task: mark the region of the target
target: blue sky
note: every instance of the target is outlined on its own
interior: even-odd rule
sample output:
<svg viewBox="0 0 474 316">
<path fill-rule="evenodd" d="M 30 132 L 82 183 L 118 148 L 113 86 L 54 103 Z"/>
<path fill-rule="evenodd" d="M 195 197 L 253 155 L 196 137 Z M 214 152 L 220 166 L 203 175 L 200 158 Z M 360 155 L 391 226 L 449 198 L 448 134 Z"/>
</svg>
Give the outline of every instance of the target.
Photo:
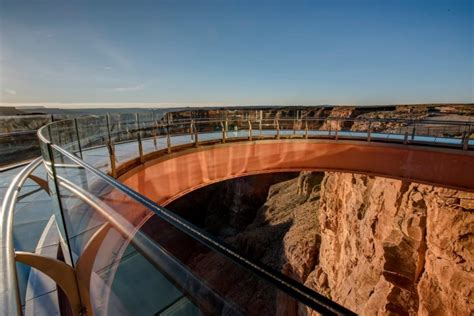
<svg viewBox="0 0 474 316">
<path fill-rule="evenodd" d="M 471 0 L 433 1 L 382 0 L 378 1 L 169 1 L 18 1 L 0 0 L 0 101 L 4 104 L 14 103 L 71 104 L 94 103 L 126 104 L 135 103 L 155 105 L 210 104 L 248 105 L 255 104 L 375 104 L 453 102 L 473 102 L 473 5 Z"/>
</svg>

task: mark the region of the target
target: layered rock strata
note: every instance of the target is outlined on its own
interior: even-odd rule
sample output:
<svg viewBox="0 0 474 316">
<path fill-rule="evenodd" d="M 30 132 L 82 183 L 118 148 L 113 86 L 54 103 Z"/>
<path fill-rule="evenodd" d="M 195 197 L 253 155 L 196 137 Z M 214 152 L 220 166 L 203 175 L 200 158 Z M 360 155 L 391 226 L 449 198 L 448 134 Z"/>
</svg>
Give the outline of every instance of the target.
<svg viewBox="0 0 474 316">
<path fill-rule="evenodd" d="M 366 315 L 398 314 L 403 315 L 470 315 L 474 310 L 474 259 L 474 194 L 397 180 L 344 173 L 322 173 L 302 172 L 298 178 L 276 184 L 270 187 L 266 202 L 258 210 L 253 221 L 240 232 L 223 238 L 245 255 L 280 271 L 358 313 Z M 265 300 L 273 300 L 277 302 L 273 309 L 259 310 L 280 314 L 310 315 L 315 313 L 280 294 L 268 294 L 266 288 L 255 288 L 255 294 Z M 201 259 L 194 264 L 203 268 L 209 264 L 209 258 Z M 245 299 L 236 294 L 235 299 L 241 301 Z"/>
</svg>

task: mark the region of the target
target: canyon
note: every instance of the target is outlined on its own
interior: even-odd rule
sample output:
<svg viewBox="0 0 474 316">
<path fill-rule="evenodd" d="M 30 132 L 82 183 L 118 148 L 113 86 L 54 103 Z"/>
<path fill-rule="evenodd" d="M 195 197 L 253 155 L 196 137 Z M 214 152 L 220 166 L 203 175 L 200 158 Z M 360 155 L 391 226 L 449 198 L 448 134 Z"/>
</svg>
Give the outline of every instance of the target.
<svg viewBox="0 0 474 316">
<path fill-rule="evenodd" d="M 225 206 L 218 203 L 215 197 L 208 206 L 192 207 L 192 212 L 204 215 L 205 220 L 197 224 L 207 229 L 251 259 L 259 261 L 315 290 L 357 313 L 365 315 L 470 315 L 474 309 L 473 272 L 474 246 L 474 193 L 466 192 L 378 177 L 332 172 L 302 172 L 298 175 L 262 175 L 228 181 L 190 193 L 184 200 L 175 202 L 168 207 L 186 217 L 185 201 L 196 200 L 194 194 L 205 196 L 200 190 L 212 192 L 211 196 L 221 193 L 237 192 L 236 199 L 225 199 Z M 275 314 L 311 315 L 315 312 L 277 293 L 270 294 L 263 288 L 255 291 L 268 300 L 272 298 L 277 302 L 273 310 L 264 310 Z M 233 201 L 262 199 L 267 186 L 268 192 L 265 202 L 255 210 L 253 220 L 249 220 L 252 216 L 251 207 Z M 216 263 L 217 259 L 206 256 L 195 261 L 195 269 Z M 251 190 L 258 180 L 263 182 L 262 190 Z M 246 300 L 238 293 L 234 293 L 234 300 Z M 249 224 L 245 226 L 241 218 L 246 218 Z M 281 181 L 282 177 L 293 177 L 289 180 Z M 215 218 L 221 218 L 217 228 Z"/>
</svg>

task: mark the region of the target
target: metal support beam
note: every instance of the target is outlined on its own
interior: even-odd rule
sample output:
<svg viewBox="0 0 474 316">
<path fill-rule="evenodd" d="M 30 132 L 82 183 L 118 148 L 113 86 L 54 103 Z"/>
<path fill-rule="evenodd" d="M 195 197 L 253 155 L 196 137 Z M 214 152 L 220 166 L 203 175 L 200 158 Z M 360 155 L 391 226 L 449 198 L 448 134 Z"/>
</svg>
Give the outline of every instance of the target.
<svg viewBox="0 0 474 316">
<path fill-rule="evenodd" d="M 30 266 L 40 271 L 50 277 L 64 292 L 69 301 L 70 307 L 71 305 L 72 314 L 76 316 L 85 315 L 87 311 L 82 304 L 78 286 L 74 269 L 70 266 L 63 262 L 52 258 L 38 255 L 33 253 L 23 252 L 16 252 L 15 257 L 16 261 Z"/>
<path fill-rule="evenodd" d="M 80 295 L 85 306 L 86 306 L 87 310 L 92 311 L 92 306 L 90 300 L 90 282 L 93 271 L 93 265 L 96 258 L 99 250 L 111 227 L 107 222 L 100 227 L 88 241 L 83 251 L 76 264 L 76 274 L 78 282 L 79 290 Z"/>
<path fill-rule="evenodd" d="M 48 184 L 47 180 L 43 179 L 32 174 L 31 173 L 28 177 L 35 182 L 44 190 L 50 195 L 49 187 Z"/>
</svg>

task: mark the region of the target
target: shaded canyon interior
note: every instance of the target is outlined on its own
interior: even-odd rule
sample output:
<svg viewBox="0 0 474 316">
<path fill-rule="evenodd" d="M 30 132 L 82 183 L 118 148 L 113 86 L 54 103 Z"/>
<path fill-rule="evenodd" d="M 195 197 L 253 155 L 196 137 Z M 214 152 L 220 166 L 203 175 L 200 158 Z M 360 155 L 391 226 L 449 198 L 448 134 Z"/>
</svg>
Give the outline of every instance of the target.
<svg viewBox="0 0 474 316">
<path fill-rule="evenodd" d="M 468 315 L 473 311 L 474 293 L 472 287 L 474 283 L 473 264 L 474 197 L 471 193 L 378 177 L 332 172 L 306 172 L 298 174 L 273 174 L 249 176 L 226 181 L 194 191 L 166 206 L 220 238 L 243 254 L 275 269 L 358 313 L 369 315 L 376 314 L 425 315 Z M 304 307 L 268 291 L 264 288 L 255 287 L 254 292 L 229 294 L 235 299 L 243 302 L 252 297 L 253 311 L 283 314 L 312 314 Z M 193 258 L 195 268 L 205 270 L 205 266 L 218 264 L 219 259 L 212 256 Z M 258 300 L 276 300 L 274 310 L 263 309 Z M 212 273 L 209 269 L 207 277 L 212 279 Z"/>
</svg>

